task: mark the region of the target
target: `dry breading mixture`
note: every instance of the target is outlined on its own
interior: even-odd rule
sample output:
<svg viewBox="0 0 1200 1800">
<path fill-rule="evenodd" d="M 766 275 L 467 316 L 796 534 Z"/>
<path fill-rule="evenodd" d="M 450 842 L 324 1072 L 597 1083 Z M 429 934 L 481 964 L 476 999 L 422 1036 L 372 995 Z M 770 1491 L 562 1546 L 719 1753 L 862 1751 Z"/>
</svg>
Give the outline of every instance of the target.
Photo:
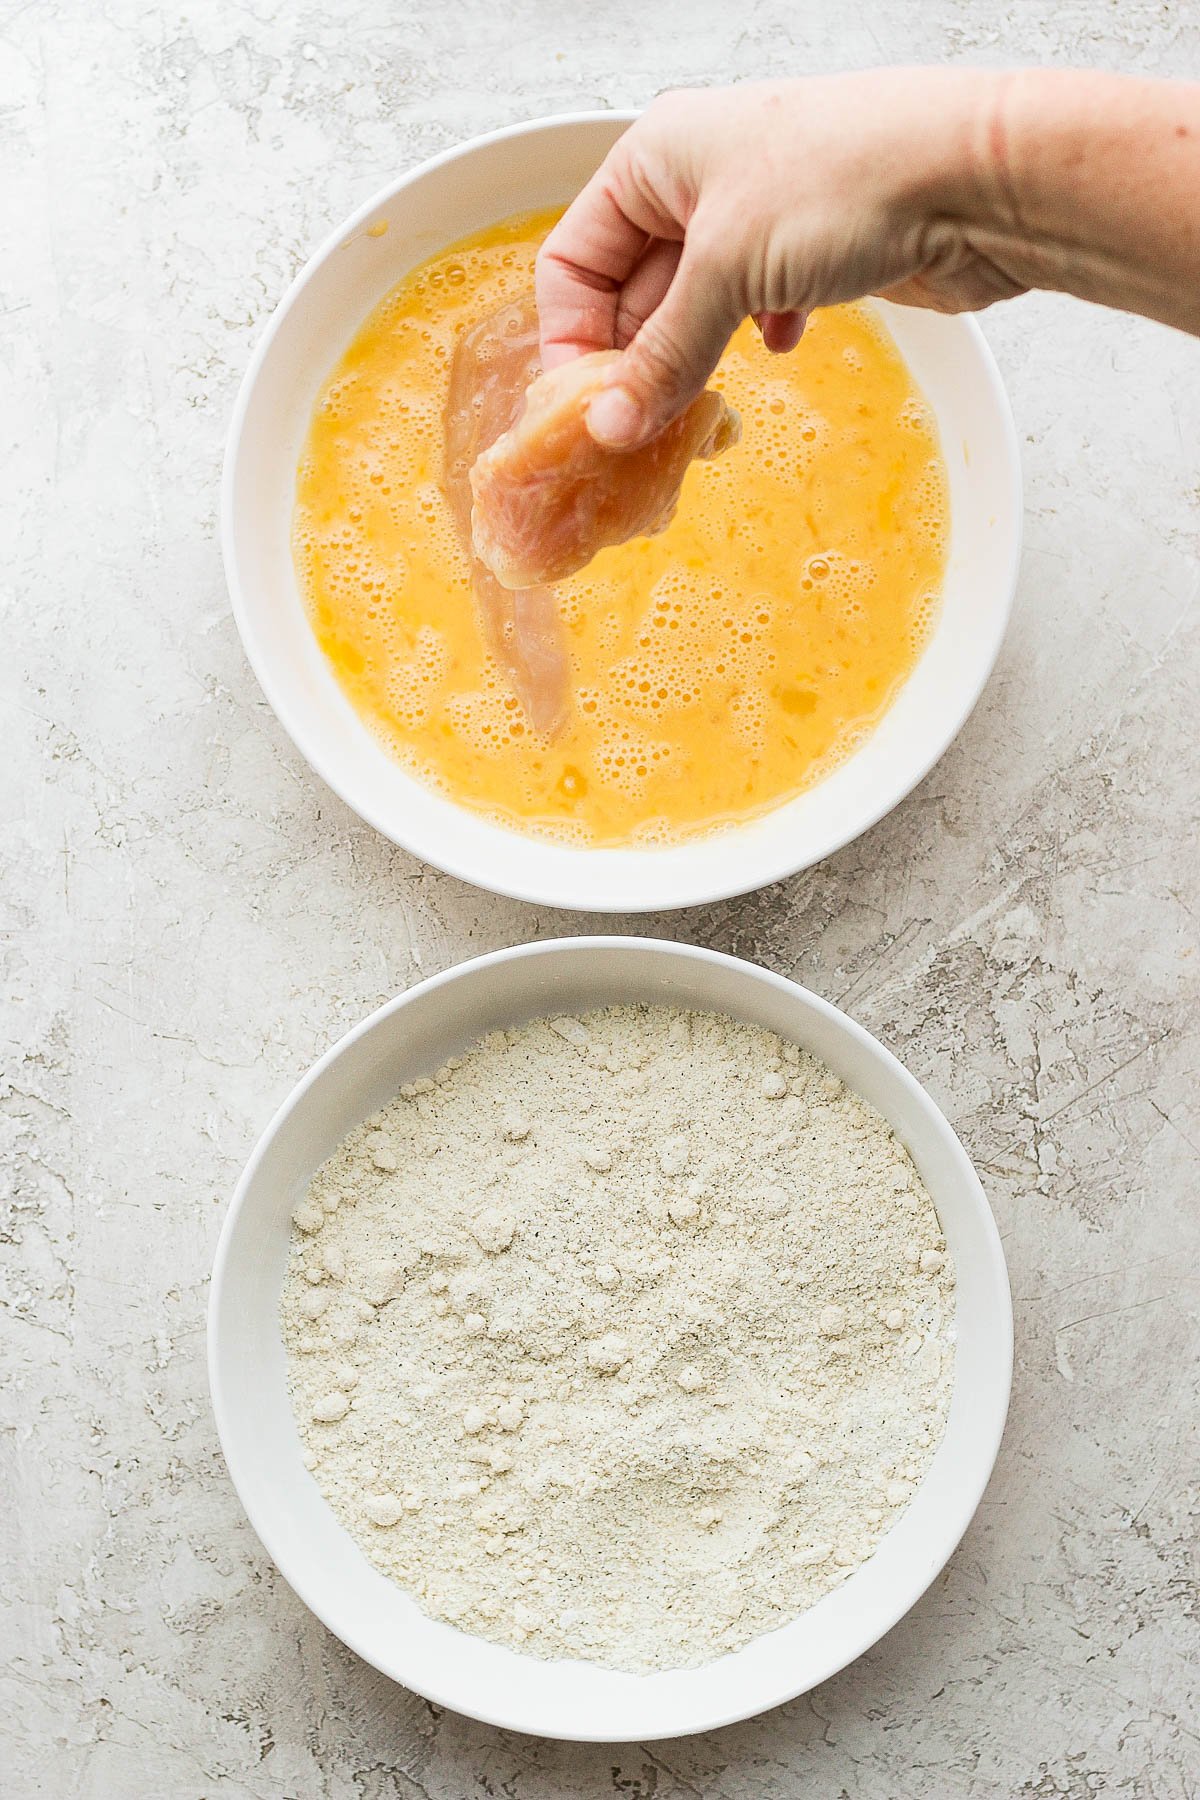
<svg viewBox="0 0 1200 1800">
<path fill-rule="evenodd" d="M 943 1433 L 952 1383 L 953 1276 L 933 1204 L 891 1128 L 822 1064 L 767 1031 L 715 1015 L 626 1006 L 495 1033 L 355 1130 L 318 1173 L 298 1211 L 281 1308 L 293 1401 L 310 1468 L 329 1504 L 369 1558 L 435 1616 L 542 1657 L 570 1656 L 634 1670 L 701 1664 L 796 1616 L 861 1564 L 910 1498 Z"/>
</svg>

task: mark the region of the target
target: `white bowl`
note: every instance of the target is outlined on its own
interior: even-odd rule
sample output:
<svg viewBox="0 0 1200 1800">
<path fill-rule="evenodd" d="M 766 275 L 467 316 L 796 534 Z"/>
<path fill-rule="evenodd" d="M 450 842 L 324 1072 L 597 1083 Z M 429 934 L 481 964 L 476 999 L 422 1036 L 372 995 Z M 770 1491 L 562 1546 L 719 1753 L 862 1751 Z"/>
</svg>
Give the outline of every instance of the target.
<svg viewBox="0 0 1200 1800">
<path fill-rule="evenodd" d="M 972 1165 L 943 1115 L 892 1055 L 845 1014 L 788 980 L 730 956 L 650 939 L 581 938 L 528 945 L 479 958 L 425 982 L 382 1007 L 325 1053 L 278 1112 L 247 1164 L 222 1232 L 214 1270 L 209 1317 L 209 1376 L 220 1439 L 234 1484 L 261 1542 L 297 1594 L 342 1641 L 381 1671 L 439 1704 L 490 1723 L 545 1736 L 597 1741 L 654 1739 L 705 1730 L 756 1714 L 822 1683 L 881 1637 L 926 1590 L 955 1548 L 979 1502 L 997 1454 L 1008 1403 L 1012 1353 L 1010 1297 L 999 1235 Z M 701 1668 L 636 1676 L 580 1661 L 540 1661 L 431 1619 L 366 1559 L 329 1509 L 304 1465 L 289 1400 L 278 1312 L 290 1238 L 290 1216 L 315 1171 L 353 1127 L 392 1098 L 401 1083 L 432 1071 L 487 1031 L 543 1015 L 638 1001 L 720 1012 L 770 1028 L 815 1054 L 882 1113 L 906 1144 L 936 1206 L 957 1276 L 955 1377 L 946 1434 L 910 1505 L 862 1568 L 796 1620 Z"/>
<path fill-rule="evenodd" d="M 302 755 L 349 806 L 400 846 L 481 887 L 543 904 L 594 911 L 657 910 L 700 903 L 757 888 L 817 862 L 873 825 L 918 783 L 948 746 L 970 713 L 993 666 L 1009 616 L 1019 557 L 1021 494 L 1018 455 L 1009 407 L 991 355 L 975 322 L 878 303 L 891 333 L 937 416 L 951 485 L 951 544 L 941 617 L 919 663 L 880 725 L 857 753 L 811 791 L 734 831 L 664 848 L 588 849 L 547 842 L 489 822 L 431 791 L 400 768 L 356 715 L 313 637 L 297 588 L 289 542 L 295 473 L 317 392 L 366 315 L 408 269 L 455 239 L 515 212 L 567 202 L 593 171 L 631 116 L 603 112 L 542 120 L 479 138 L 416 168 L 363 207 L 318 250 L 282 300 L 255 352 L 236 405 L 225 465 L 222 532 L 228 581 L 245 650 L 269 701 Z"/>
</svg>

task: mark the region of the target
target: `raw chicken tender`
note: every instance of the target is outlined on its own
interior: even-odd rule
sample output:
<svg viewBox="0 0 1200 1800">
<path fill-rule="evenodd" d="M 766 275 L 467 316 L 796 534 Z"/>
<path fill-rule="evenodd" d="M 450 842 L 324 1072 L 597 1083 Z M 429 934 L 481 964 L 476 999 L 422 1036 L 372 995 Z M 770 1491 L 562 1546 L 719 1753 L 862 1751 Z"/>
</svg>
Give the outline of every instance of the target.
<svg viewBox="0 0 1200 1800">
<path fill-rule="evenodd" d="M 478 607 L 482 634 L 534 728 L 549 737 L 562 725 L 569 707 L 568 667 L 561 623 L 553 591 L 534 584 L 510 592 L 473 553 L 471 534 L 471 492 L 468 477 L 472 464 L 515 420 L 528 387 L 540 370 L 537 314 L 531 297 L 493 312 L 457 340 L 444 419 L 443 485 L 461 542 L 471 561 L 470 576 Z"/>
<path fill-rule="evenodd" d="M 738 417 L 715 390 L 704 390 L 682 416 L 646 445 L 630 451 L 609 450 L 597 444 L 586 429 L 587 405 L 604 384 L 606 371 L 619 354 L 614 351 L 587 354 L 537 378 L 527 392 L 523 413 L 470 468 L 470 487 L 475 501 L 470 522 L 476 554 L 506 589 L 522 589 L 534 583 L 563 579 L 583 568 L 601 548 L 664 529 L 675 512 L 684 475 L 693 458 L 713 458 L 737 441 L 741 431 Z"/>
</svg>

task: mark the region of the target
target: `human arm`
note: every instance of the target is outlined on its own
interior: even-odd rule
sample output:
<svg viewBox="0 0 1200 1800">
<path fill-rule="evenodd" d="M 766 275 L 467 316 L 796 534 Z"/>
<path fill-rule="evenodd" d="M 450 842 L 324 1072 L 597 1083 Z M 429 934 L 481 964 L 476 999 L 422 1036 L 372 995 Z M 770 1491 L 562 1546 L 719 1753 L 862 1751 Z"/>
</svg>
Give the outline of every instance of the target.
<svg viewBox="0 0 1200 1800">
<path fill-rule="evenodd" d="M 631 127 L 546 241 L 538 260 L 537 293 L 546 366 L 598 347 L 626 351 L 588 415 L 593 435 L 618 447 L 644 441 L 677 415 L 706 382 L 735 326 L 753 314 L 770 348 L 791 349 L 811 308 L 875 293 L 945 311 L 973 310 L 1034 287 L 1056 288 L 1200 333 L 1200 85 L 1151 81 L 1091 72 L 1036 70 L 885 69 L 850 75 L 666 94 Z"/>
</svg>

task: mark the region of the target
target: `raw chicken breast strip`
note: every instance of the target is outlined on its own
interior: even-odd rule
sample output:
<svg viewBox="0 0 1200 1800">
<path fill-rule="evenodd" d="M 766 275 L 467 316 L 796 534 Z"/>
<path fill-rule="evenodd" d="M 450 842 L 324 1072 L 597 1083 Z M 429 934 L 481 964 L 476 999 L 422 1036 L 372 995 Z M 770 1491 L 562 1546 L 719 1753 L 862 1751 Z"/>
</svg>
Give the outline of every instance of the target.
<svg viewBox="0 0 1200 1800">
<path fill-rule="evenodd" d="M 510 591 L 501 585 L 472 551 L 469 472 L 478 455 L 510 426 L 520 411 L 525 392 L 540 370 L 537 315 L 533 297 L 502 307 L 461 336 L 455 348 L 444 420 L 443 486 L 463 549 L 470 559 L 470 575 L 485 643 L 503 670 L 532 727 L 548 737 L 560 728 L 569 711 L 569 671 L 561 622 L 553 591 L 536 584 Z"/>
<path fill-rule="evenodd" d="M 587 405 L 604 384 L 607 369 L 618 352 L 589 353 L 538 377 L 530 387 L 520 416 L 479 457 L 468 475 L 473 496 L 472 533 L 476 554 L 506 589 L 520 590 L 536 583 L 563 579 L 583 568 L 601 548 L 664 529 L 674 514 L 687 468 L 694 458 L 714 458 L 738 440 L 741 422 L 719 393 L 706 389 L 677 420 L 646 445 L 631 451 L 607 450 L 590 437 L 585 420 Z"/>
</svg>

